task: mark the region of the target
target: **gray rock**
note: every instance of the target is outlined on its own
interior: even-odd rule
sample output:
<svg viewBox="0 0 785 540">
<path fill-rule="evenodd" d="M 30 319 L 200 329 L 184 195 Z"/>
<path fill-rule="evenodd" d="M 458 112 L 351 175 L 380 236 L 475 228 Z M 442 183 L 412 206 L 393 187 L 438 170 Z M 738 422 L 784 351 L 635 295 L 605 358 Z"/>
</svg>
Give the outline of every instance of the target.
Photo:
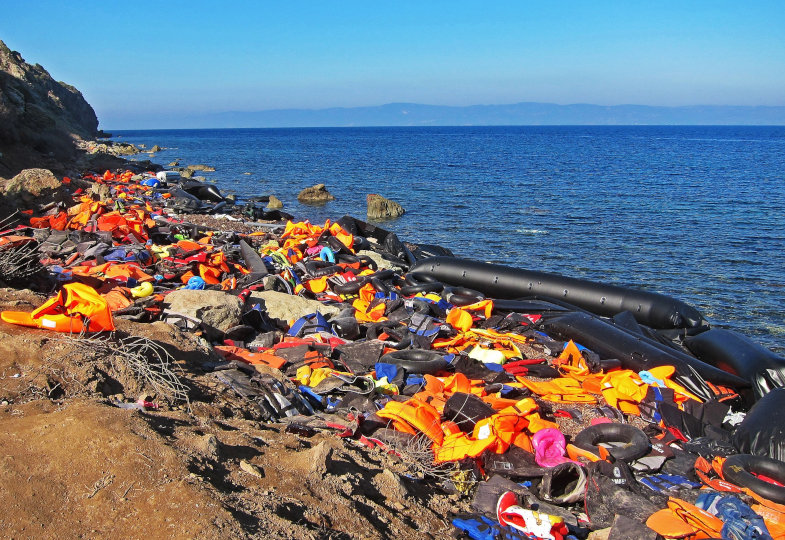
<svg viewBox="0 0 785 540">
<path fill-rule="evenodd" d="M 269 199 L 268 203 L 266 207 L 268 209 L 280 209 L 284 206 L 282 202 L 276 196 L 271 194 L 269 197 Z"/>
<path fill-rule="evenodd" d="M 252 293 L 250 297 L 251 303 L 261 303 L 266 310 L 269 316 L 287 321 L 300 318 L 318 311 L 325 316 L 337 314 L 340 310 L 338 307 L 325 305 L 316 300 L 311 300 L 281 292 L 273 291 L 262 291 Z"/>
<path fill-rule="evenodd" d="M 62 182 L 50 171 L 46 169 L 25 169 L 11 179 L 5 186 L 4 194 L 12 205 L 20 209 L 36 209 L 52 202 L 64 202 L 71 199 L 63 188 Z"/>
<path fill-rule="evenodd" d="M 185 169 L 180 169 L 180 175 L 182 178 L 191 179 L 194 175 L 194 171 L 190 169 L 184 168 Z"/>
<path fill-rule="evenodd" d="M 331 466 L 333 450 L 327 443 L 326 441 L 322 441 L 310 450 L 309 451 L 309 460 L 311 464 L 309 468 L 309 476 L 322 477 L 327 474 Z"/>
<path fill-rule="evenodd" d="M 99 201 L 103 202 L 111 198 L 111 190 L 109 185 L 105 184 L 101 184 L 95 183 L 88 191 L 89 195 L 97 197 Z"/>
<path fill-rule="evenodd" d="M 207 165 L 201 164 L 198 164 L 194 165 L 188 165 L 187 168 L 193 171 L 215 172 L 215 168 Z"/>
<path fill-rule="evenodd" d="M 219 460 L 220 456 L 220 443 L 214 435 L 210 434 L 206 434 L 199 439 L 197 443 L 197 450 L 206 457 L 213 460 Z"/>
<path fill-rule="evenodd" d="M 182 314 L 202 320 L 207 329 L 208 338 L 213 339 L 220 337 L 221 333 L 240 323 L 242 305 L 237 297 L 222 291 L 178 289 L 165 296 L 165 307 L 171 311 Z"/>
<path fill-rule="evenodd" d="M 160 146 L 156 145 L 154 145 L 150 150 L 151 153 L 153 153 L 161 151 L 162 149 Z"/>
<path fill-rule="evenodd" d="M 240 465 L 241 470 L 256 477 L 260 478 L 264 478 L 264 474 L 263 470 L 259 467 L 245 460 L 241 460 Z"/>
<path fill-rule="evenodd" d="M 174 167 L 179 166 L 179 162 L 178 160 L 174 160 L 167 165 L 170 167 Z"/>
<path fill-rule="evenodd" d="M 377 474 L 372 480 L 373 484 L 377 489 L 386 499 L 397 500 L 405 499 L 409 495 L 407 488 L 402 482 L 400 477 L 388 469 L 386 469 L 381 473 Z"/>
<path fill-rule="evenodd" d="M 378 220 L 391 219 L 399 217 L 406 212 L 400 204 L 377 194 L 369 194 L 367 197 L 367 214 L 368 218 Z"/>
<path fill-rule="evenodd" d="M 298 201 L 307 204 L 324 204 L 329 201 L 335 200 L 335 197 L 326 189 L 325 184 L 319 184 L 303 189 L 298 195 Z"/>
<path fill-rule="evenodd" d="M 98 145 L 106 148 L 102 150 L 108 153 L 116 155 L 134 155 L 140 153 L 140 149 L 130 143 L 113 143 L 110 147 L 106 147 L 106 145 Z"/>
</svg>

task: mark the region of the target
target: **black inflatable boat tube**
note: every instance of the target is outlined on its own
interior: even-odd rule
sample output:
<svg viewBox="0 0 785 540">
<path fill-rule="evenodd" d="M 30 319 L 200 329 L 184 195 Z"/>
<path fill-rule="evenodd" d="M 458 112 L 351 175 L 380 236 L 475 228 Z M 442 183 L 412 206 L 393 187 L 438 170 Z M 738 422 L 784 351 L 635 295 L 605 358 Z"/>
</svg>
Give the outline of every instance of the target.
<svg viewBox="0 0 785 540">
<path fill-rule="evenodd" d="M 239 245 L 241 250 L 241 254 L 248 269 L 253 273 L 264 275 L 269 273 L 267 268 L 263 260 L 255 249 L 243 240 L 240 240 Z"/>
<path fill-rule="evenodd" d="M 564 341 L 571 339 L 598 354 L 601 359 L 615 358 L 620 360 L 624 368 L 639 371 L 662 365 L 671 365 L 675 367 L 677 374 L 687 377 L 691 375 L 690 367 L 705 379 L 716 384 L 725 385 L 735 388 L 745 388 L 750 386 L 749 382 L 737 376 L 705 363 L 696 358 L 661 344 L 647 337 L 634 334 L 590 314 L 582 312 L 572 312 L 545 318 L 542 323 L 542 330 L 550 336 Z"/>
<path fill-rule="evenodd" d="M 685 338 L 685 344 L 692 353 L 702 361 L 734 374 L 753 383 L 757 374 L 767 369 L 774 369 L 778 371 L 785 371 L 785 359 L 751 340 L 742 334 L 729 330 L 713 328 L 697 335 Z"/>
<path fill-rule="evenodd" d="M 764 475 L 780 483 L 785 482 L 785 463 L 768 457 L 741 454 L 728 457 L 722 464 L 722 474 L 724 479 L 738 486 L 747 488 L 764 498 L 779 504 L 785 504 L 785 488 L 759 478 L 755 475 Z"/>
<path fill-rule="evenodd" d="M 612 316 L 624 311 L 630 311 L 639 323 L 656 329 L 679 328 L 690 328 L 702 324 L 704 320 L 700 312 L 683 302 L 665 295 L 552 274 L 457 258 L 440 256 L 419 261 L 409 270 L 429 275 L 446 284 L 467 287 L 479 291 L 492 298 L 511 299 L 534 296 L 545 296 L 564 300 L 574 305 L 602 316 Z"/>
</svg>

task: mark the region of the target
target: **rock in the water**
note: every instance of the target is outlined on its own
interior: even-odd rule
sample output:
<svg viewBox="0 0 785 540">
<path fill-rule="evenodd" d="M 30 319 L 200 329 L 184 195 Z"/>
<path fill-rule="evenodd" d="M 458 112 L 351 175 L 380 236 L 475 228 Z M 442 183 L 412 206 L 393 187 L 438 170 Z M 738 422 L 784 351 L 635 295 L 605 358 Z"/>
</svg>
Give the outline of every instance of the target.
<svg viewBox="0 0 785 540">
<path fill-rule="evenodd" d="M 174 160 L 167 165 L 170 167 L 174 167 L 179 166 L 179 162 L 178 160 Z"/>
<path fill-rule="evenodd" d="M 47 203 L 58 202 L 64 202 L 70 198 L 64 190 L 62 182 L 50 171 L 46 169 L 25 169 L 15 176 L 6 184 L 4 193 L 10 203 L 20 210 L 35 209 Z"/>
<path fill-rule="evenodd" d="M 158 145 L 154 145 L 150 150 L 151 153 L 153 153 L 161 151 L 163 149 Z"/>
<path fill-rule="evenodd" d="M 266 310 L 270 317 L 276 318 L 287 321 L 305 316 L 314 313 L 318 311 L 324 315 L 332 315 L 336 314 L 341 310 L 337 307 L 323 304 L 316 300 L 311 300 L 297 296 L 281 292 L 269 290 L 252 293 L 250 297 L 251 303 L 261 303 Z"/>
<path fill-rule="evenodd" d="M 307 204 L 323 204 L 336 198 L 326 189 L 325 184 L 319 184 L 303 189 L 298 195 L 298 201 Z"/>
<path fill-rule="evenodd" d="M 270 194 L 268 203 L 266 207 L 268 209 L 280 209 L 284 206 L 282 202 L 275 195 L 271 195 Z"/>
<path fill-rule="evenodd" d="M 367 214 L 368 218 L 378 220 L 398 218 L 405 213 L 404 208 L 398 203 L 377 194 L 369 194 L 367 197 Z"/>
<path fill-rule="evenodd" d="M 165 303 L 169 310 L 202 320 L 207 329 L 208 336 L 212 339 L 219 337 L 222 332 L 240 324 L 241 312 L 241 302 L 237 297 L 222 291 L 178 289 L 172 292 L 166 296 Z"/>
<path fill-rule="evenodd" d="M 215 168 L 207 165 L 201 164 L 198 164 L 194 165 L 188 165 L 187 168 L 193 171 L 215 172 Z"/>
<path fill-rule="evenodd" d="M 181 178 L 190 179 L 194 176 L 194 171 L 190 169 L 186 168 L 179 170 Z"/>
</svg>

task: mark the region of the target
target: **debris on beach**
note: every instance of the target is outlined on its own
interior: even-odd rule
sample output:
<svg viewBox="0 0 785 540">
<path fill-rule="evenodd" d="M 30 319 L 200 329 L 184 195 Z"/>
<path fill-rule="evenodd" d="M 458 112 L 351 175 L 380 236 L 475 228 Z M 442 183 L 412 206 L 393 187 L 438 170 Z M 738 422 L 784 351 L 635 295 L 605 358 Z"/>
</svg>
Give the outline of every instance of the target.
<svg viewBox="0 0 785 540">
<path fill-rule="evenodd" d="M 22 477 L 42 445 L 67 444 L 83 484 L 81 493 L 44 495 L 59 514 L 75 506 L 79 522 L 96 520 L 95 501 L 135 501 L 139 522 L 160 532 L 187 519 L 186 532 L 193 536 L 365 537 L 584 538 L 603 529 L 610 537 L 773 538 L 785 535 L 785 442 L 781 428 L 785 361 L 748 347 L 747 372 L 704 364 L 741 339 L 712 331 L 687 308 L 661 316 L 657 297 L 636 297 L 640 310 L 602 314 L 618 291 L 609 287 L 595 306 L 574 304 L 572 283 L 559 298 L 484 293 L 505 278 L 504 270 L 453 258 L 448 248 L 404 242 L 393 233 L 349 216 L 318 225 L 250 204 L 230 204 L 216 188 L 171 174 L 109 170 L 61 180 L 55 205 L 32 200 L 2 224 L 0 258 L 11 247 L 37 253 L 36 264 L 25 266 L 25 288 L 8 278 L 1 303 L 0 395 L 6 411 L 0 422 L 16 435 L 0 444 L 7 456 L 27 443 L 36 450 L 7 470 L 11 484 Z M 17 534 L 32 517 L 33 497 L 22 496 L 12 504 Z M 39 466 L 29 477 L 39 494 L 50 480 L 66 482 L 63 472 L 44 473 Z M 104 517 L 80 533 L 104 535 L 125 530 Z M 67 423 L 80 424 L 83 433 L 64 433 Z M 458 278 L 445 279 L 453 266 Z"/>
</svg>

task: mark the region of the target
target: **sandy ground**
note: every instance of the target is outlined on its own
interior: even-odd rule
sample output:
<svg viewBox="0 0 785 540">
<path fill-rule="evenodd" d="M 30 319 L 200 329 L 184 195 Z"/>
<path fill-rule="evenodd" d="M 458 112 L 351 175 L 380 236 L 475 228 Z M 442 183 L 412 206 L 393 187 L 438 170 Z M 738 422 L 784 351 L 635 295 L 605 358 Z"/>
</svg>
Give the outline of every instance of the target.
<svg viewBox="0 0 785 540">
<path fill-rule="evenodd" d="M 83 346 L 53 332 L 19 327 L 0 322 L 0 458 L 2 474 L 0 537 L 9 538 L 449 538 L 453 532 L 448 513 L 468 510 L 469 496 L 444 492 L 433 480 L 423 480 L 410 465 L 383 451 L 321 431 L 310 437 L 286 432 L 284 424 L 267 424 L 254 420 L 250 405 L 201 369 L 202 362 L 216 360 L 193 336 L 164 323 L 142 324 L 118 320 L 118 335 L 144 336 L 166 347 L 175 357 L 180 374 L 191 389 L 191 404 L 142 411 L 117 408 L 111 400 L 132 402 L 141 396 L 158 399 L 136 381 L 121 359 Z M 31 310 L 44 299 L 28 291 L 0 290 L 0 309 Z"/>
</svg>

